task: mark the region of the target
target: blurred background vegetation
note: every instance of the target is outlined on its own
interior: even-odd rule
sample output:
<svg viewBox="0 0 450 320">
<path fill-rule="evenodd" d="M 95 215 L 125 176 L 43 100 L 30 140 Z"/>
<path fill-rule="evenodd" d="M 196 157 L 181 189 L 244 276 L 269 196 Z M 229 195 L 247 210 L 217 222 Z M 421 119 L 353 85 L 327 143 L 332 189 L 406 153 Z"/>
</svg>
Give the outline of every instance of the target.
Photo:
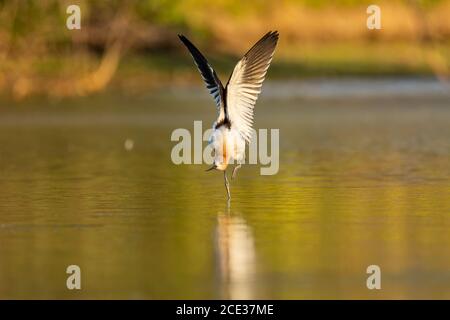
<svg viewBox="0 0 450 320">
<path fill-rule="evenodd" d="M 433 75 L 443 80 L 448 79 L 450 60 L 450 0 L 376 0 L 336 0 L 332 1 L 292 0 L 262 1 L 214 0 L 70 1 L 44 0 L 0 0 L 0 94 L 18 99 L 33 95 L 57 97 L 87 95 L 109 89 L 135 94 L 161 86 L 200 83 L 200 79 L 185 48 L 181 46 L 176 35 L 183 32 L 203 51 L 225 81 L 237 59 L 268 30 L 278 30 L 282 36 L 270 74 L 270 79 L 287 78 L 345 76 L 402 76 Z M 379 5 L 382 12 L 382 30 L 368 30 L 366 26 L 367 6 L 373 3 Z M 66 25 L 66 7 L 75 3 L 81 7 L 81 30 L 67 30 Z"/>
</svg>

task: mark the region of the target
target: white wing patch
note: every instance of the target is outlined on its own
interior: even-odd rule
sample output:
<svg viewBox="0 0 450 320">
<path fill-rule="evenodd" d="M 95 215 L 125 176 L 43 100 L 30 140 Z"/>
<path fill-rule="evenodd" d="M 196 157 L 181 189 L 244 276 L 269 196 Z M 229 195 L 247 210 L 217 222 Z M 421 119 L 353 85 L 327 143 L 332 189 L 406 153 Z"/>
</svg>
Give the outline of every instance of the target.
<svg viewBox="0 0 450 320">
<path fill-rule="evenodd" d="M 246 141 L 250 143 L 253 121 L 253 112 L 256 101 L 261 91 L 262 84 L 271 62 L 278 38 L 277 31 L 268 33 L 251 48 L 237 64 L 227 85 L 227 107 L 228 117 L 231 122 L 231 125 L 235 127 Z"/>
</svg>

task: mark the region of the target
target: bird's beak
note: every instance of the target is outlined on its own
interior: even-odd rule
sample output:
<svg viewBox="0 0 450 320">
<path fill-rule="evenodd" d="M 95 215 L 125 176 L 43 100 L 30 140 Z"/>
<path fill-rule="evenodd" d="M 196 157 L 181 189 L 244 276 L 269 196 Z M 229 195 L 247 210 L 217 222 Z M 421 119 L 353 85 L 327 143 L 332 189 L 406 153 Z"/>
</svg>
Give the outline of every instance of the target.
<svg viewBox="0 0 450 320">
<path fill-rule="evenodd" d="M 212 167 L 204 171 L 210 171 L 217 168 L 218 167 L 214 164 Z"/>
</svg>

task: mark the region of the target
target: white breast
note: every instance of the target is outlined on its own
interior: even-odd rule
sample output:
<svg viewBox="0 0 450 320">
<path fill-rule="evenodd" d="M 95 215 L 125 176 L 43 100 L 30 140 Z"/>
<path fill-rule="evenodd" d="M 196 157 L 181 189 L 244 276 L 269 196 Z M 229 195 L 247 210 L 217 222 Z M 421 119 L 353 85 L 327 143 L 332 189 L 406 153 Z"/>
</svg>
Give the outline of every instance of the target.
<svg viewBox="0 0 450 320">
<path fill-rule="evenodd" d="M 214 150 L 214 162 L 219 170 L 225 170 L 228 164 L 237 163 L 242 163 L 245 158 L 245 141 L 240 134 L 236 129 L 229 129 L 225 126 L 221 126 L 213 131 L 210 141 Z"/>
</svg>

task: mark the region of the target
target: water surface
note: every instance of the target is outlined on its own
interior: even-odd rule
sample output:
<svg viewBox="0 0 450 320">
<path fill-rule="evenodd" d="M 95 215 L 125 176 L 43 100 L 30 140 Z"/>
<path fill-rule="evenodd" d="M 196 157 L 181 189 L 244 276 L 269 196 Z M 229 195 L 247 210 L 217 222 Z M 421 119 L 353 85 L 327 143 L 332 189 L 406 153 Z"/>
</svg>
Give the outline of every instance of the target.
<svg viewBox="0 0 450 320">
<path fill-rule="evenodd" d="M 138 97 L 107 95 L 64 101 L 29 100 L 18 104 L 3 102 L 0 108 L 0 298 L 277 298 L 298 299 L 317 298 L 450 298 L 450 95 L 444 86 L 434 81 L 413 79 L 366 82 L 360 80 L 269 83 L 257 105 L 256 128 L 280 128 L 280 170 L 276 176 L 260 176 L 258 165 L 245 165 L 232 183 L 233 202 L 227 207 L 222 175 L 218 172 L 204 172 L 206 165 L 173 165 L 169 155 L 175 143 L 170 141 L 170 133 L 177 128 L 193 129 L 193 120 L 204 120 L 204 129 L 210 128 L 215 116 L 214 104 L 202 87 L 174 88 Z M 366 288 L 366 267 L 373 264 L 380 265 L 382 272 L 382 290 L 372 292 Z M 82 291 L 69 291 L 66 287 L 66 266 L 78 264 L 82 271 Z M 124 147 L 126 139 L 135 142 L 131 151 Z"/>
</svg>

